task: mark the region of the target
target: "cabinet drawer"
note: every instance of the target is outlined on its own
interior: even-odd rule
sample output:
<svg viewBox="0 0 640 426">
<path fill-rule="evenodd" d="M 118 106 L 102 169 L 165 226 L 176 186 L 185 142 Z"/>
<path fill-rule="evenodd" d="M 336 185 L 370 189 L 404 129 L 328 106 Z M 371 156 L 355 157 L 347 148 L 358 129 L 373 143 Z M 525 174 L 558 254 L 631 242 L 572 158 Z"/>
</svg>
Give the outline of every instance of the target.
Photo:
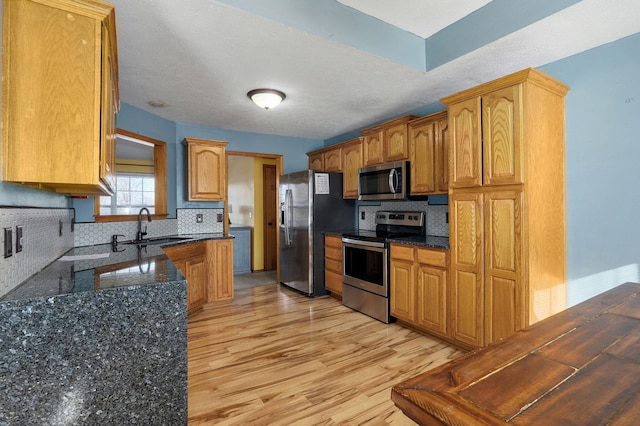
<svg viewBox="0 0 640 426">
<path fill-rule="evenodd" d="M 419 263 L 423 264 L 427 264 L 440 267 L 446 267 L 447 263 L 446 258 L 446 252 L 433 250 L 423 249 L 417 249 L 417 259 Z"/>
<path fill-rule="evenodd" d="M 342 261 L 332 260 L 334 259 L 325 258 L 325 270 L 333 272 L 342 276 Z"/>
<path fill-rule="evenodd" d="M 403 246 L 391 244 L 391 259 L 398 259 L 413 262 L 414 258 L 414 248 L 409 246 Z"/>
<path fill-rule="evenodd" d="M 342 261 L 342 247 L 337 248 L 335 247 L 326 246 L 325 249 L 325 258 L 330 258 L 330 259 Z"/>
<path fill-rule="evenodd" d="M 341 249 L 342 247 L 342 239 L 341 237 L 333 236 L 325 236 L 325 246 L 328 247 L 332 247 Z"/>
</svg>

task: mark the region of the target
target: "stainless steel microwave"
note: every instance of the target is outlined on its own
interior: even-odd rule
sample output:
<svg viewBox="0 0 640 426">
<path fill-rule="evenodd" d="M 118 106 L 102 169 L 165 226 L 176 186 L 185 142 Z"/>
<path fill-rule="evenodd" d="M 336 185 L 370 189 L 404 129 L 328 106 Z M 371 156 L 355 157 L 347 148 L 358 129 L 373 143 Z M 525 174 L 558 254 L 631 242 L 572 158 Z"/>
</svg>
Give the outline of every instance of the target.
<svg viewBox="0 0 640 426">
<path fill-rule="evenodd" d="M 409 195 L 408 187 L 409 183 L 409 164 L 405 161 L 397 162 L 367 167 L 359 169 L 358 190 L 358 200 L 381 200 L 406 199 Z"/>
</svg>

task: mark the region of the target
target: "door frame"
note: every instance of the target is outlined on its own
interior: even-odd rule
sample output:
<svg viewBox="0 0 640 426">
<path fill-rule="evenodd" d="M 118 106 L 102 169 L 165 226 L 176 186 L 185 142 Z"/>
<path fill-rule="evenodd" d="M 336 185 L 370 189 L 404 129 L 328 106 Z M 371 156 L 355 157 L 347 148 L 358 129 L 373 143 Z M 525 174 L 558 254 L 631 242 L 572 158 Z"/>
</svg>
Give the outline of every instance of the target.
<svg viewBox="0 0 640 426">
<path fill-rule="evenodd" d="M 276 188 L 279 188 L 280 177 L 283 173 L 284 167 L 284 156 L 281 154 L 273 154 L 253 152 L 231 151 L 226 151 L 226 168 L 225 172 L 228 177 L 228 166 L 229 164 L 228 157 L 232 155 L 235 156 L 245 156 L 259 158 L 274 159 L 276 164 Z M 280 243 L 279 232 L 276 232 L 276 259 L 278 258 L 280 249 Z M 224 232 L 227 236 L 229 232 L 229 226 L 228 221 L 224 220 Z M 280 204 L 279 195 L 279 190 L 276 190 L 276 198 L 275 203 L 277 209 Z M 280 279 L 279 262 L 277 262 L 276 272 L 277 276 L 276 279 L 278 283 Z M 228 197 L 225 197 L 224 204 L 224 211 L 228 213 Z M 226 189 L 228 195 L 228 186 Z"/>
</svg>

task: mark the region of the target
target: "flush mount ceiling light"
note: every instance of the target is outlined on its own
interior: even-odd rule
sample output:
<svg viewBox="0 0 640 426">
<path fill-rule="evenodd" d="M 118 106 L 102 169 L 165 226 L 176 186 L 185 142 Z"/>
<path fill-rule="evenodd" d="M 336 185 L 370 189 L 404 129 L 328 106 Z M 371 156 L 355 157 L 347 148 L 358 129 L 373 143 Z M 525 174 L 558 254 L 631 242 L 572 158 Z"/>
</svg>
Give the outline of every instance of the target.
<svg viewBox="0 0 640 426">
<path fill-rule="evenodd" d="M 248 92 L 247 95 L 258 107 L 268 110 L 275 107 L 281 103 L 286 97 L 284 93 L 280 91 L 272 89 L 256 89 Z"/>
</svg>

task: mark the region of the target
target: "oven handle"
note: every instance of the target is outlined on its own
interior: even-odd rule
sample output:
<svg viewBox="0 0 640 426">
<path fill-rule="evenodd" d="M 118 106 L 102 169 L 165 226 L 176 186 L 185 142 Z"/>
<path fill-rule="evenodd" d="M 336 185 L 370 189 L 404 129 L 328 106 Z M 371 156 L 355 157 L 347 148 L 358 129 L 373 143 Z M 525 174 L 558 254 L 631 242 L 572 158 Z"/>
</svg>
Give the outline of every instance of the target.
<svg viewBox="0 0 640 426">
<path fill-rule="evenodd" d="M 368 241 L 350 238 L 343 237 L 342 242 L 349 245 L 353 247 L 364 246 L 378 248 L 385 248 L 385 244 L 384 242 L 380 242 Z"/>
</svg>

